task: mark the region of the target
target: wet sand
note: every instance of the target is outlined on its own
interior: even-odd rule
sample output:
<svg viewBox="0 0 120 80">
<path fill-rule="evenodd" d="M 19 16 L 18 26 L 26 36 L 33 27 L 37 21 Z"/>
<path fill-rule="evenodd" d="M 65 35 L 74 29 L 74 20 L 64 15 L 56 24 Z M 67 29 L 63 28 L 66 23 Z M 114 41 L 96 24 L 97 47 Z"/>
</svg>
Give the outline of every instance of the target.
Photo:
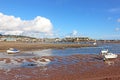
<svg viewBox="0 0 120 80">
<path fill-rule="evenodd" d="M 120 80 L 120 59 L 119 55 L 118 58 L 113 60 L 109 60 L 104 62 L 100 56 L 93 54 L 95 55 L 74 55 L 61 57 L 59 56 L 44 56 L 40 57 L 26 58 L 6 58 L 0 58 L 0 64 L 3 62 L 8 65 L 11 64 L 13 65 L 21 63 L 20 65 L 16 67 L 6 68 L 0 69 L 0 80 Z M 21 65 L 24 61 L 31 63 L 29 62 L 33 62 L 33 63 L 22 66 Z M 47 61 L 43 59 L 48 59 L 51 61 Z M 45 65 L 40 65 L 43 64 Z"/>
<path fill-rule="evenodd" d="M 31 43 L 17 42 L 0 42 L 0 52 L 3 52 L 10 48 L 16 48 L 22 51 L 28 51 L 32 50 L 36 50 L 40 49 L 38 50 L 43 49 L 48 49 L 53 48 L 58 49 L 71 48 L 75 48 L 86 47 L 90 47 L 95 45 L 89 44 L 55 44 L 41 43 Z"/>
</svg>

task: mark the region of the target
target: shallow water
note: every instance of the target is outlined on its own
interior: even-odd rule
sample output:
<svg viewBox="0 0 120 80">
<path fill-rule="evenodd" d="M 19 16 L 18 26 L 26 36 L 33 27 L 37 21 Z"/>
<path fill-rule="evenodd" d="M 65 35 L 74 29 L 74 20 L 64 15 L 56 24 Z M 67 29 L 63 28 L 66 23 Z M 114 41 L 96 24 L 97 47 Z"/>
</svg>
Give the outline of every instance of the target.
<svg viewBox="0 0 120 80">
<path fill-rule="evenodd" d="M 78 54 L 99 54 L 102 49 L 108 49 L 110 52 L 118 54 L 120 53 L 120 44 L 102 44 L 104 45 L 100 45 L 97 47 L 89 47 L 77 48 L 73 48 L 59 49 L 48 49 L 40 51 L 33 51 L 34 56 L 35 55 L 42 56 L 68 56 Z"/>
<path fill-rule="evenodd" d="M 0 58 L 8 58 L 6 57 L 13 58 L 30 58 L 35 57 L 50 56 L 67 56 L 79 54 L 99 54 L 102 49 L 108 49 L 110 52 L 118 54 L 120 53 L 120 44 L 101 44 L 103 45 L 99 45 L 98 47 L 90 47 L 76 48 L 72 48 L 58 49 L 48 49 L 42 50 L 32 51 L 22 52 L 19 54 L 10 55 L 5 53 L 0 53 Z"/>
</svg>

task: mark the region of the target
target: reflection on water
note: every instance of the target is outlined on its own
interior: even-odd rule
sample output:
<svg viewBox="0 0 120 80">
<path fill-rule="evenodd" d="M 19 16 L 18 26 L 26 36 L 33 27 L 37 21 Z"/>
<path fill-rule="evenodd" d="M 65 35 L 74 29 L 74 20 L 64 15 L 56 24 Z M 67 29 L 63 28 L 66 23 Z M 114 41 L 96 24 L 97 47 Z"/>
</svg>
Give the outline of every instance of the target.
<svg viewBox="0 0 120 80">
<path fill-rule="evenodd" d="M 52 56 L 53 52 L 52 54 L 52 49 L 45 49 L 47 50 L 42 50 L 38 51 L 40 50 L 36 51 L 34 51 L 31 53 L 37 56 Z"/>
</svg>

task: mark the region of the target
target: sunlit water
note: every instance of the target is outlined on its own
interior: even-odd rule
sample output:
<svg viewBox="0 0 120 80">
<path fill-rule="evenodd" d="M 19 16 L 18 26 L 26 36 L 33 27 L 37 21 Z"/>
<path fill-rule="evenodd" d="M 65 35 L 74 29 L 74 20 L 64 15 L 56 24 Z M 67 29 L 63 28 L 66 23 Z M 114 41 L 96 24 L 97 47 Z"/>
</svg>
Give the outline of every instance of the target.
<svg viewBox="0 0 120 80">
<path fill-rule="evenodd" d="M 31 52 L 35 55 L 40 56 L 68 56 L 78 54 L 99 54 L 101 50 L 106 49 L 108 49 L 110 52 L 118 54 L 120 53 L 120 44 L 102 44 L 104 45 L 100 45 L 97 47 L 90 47 L 76 48 L 72 48 L 58 49 L 48 49 L 40 51 L 35 51 Z"/>
</svg>

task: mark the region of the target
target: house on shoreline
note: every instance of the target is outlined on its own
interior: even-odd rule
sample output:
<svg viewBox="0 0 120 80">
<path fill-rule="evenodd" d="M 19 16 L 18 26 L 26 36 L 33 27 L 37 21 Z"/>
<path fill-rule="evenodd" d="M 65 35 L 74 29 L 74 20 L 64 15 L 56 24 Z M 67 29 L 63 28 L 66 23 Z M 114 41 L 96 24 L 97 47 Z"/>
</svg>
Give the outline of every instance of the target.
<svg viewBox="0 0 120 80">
<path fill-rule="evenodd" d="M 11 42 L 9 41 L 20 42 L 35 42 L 39 41 L 39 39 L 25 36 L 21 36 L 11 35 L 1 35 L 0 37 L 0 41 L 6 41 Z"/>
<path fill-rule="evenodd" d="M 96 40 L 92 39 L 91 39 L 87 37 L 73 37 L 59 38 L 36 38 L 25 36 L 9 35 L 0 35 L 0 41 L 9 41 L 22 42 L 50 42 L 48 43 L 55 42 L 93 42 Z"/>
<path fill-rule="evenodd" d="M 9 41 L 18 42 L 22 42 L 33 43 L 37 42 L 44 43 L 55 43 L 62 42 L 67 43 L 65 42 L 69 43 L 67 42 L 74 43 L 93 43 L 97 42 L 104 43 L 120 43 L 120 40 L 98 40 L 92 39 L 88 37 L 72 37 L 58 38 L 36 38 L 25 36 L 11 35 L 0 35 L 0 41 L 3 42 L 1 41 L 6 41 L 11 42 Z"/>
</svg>

